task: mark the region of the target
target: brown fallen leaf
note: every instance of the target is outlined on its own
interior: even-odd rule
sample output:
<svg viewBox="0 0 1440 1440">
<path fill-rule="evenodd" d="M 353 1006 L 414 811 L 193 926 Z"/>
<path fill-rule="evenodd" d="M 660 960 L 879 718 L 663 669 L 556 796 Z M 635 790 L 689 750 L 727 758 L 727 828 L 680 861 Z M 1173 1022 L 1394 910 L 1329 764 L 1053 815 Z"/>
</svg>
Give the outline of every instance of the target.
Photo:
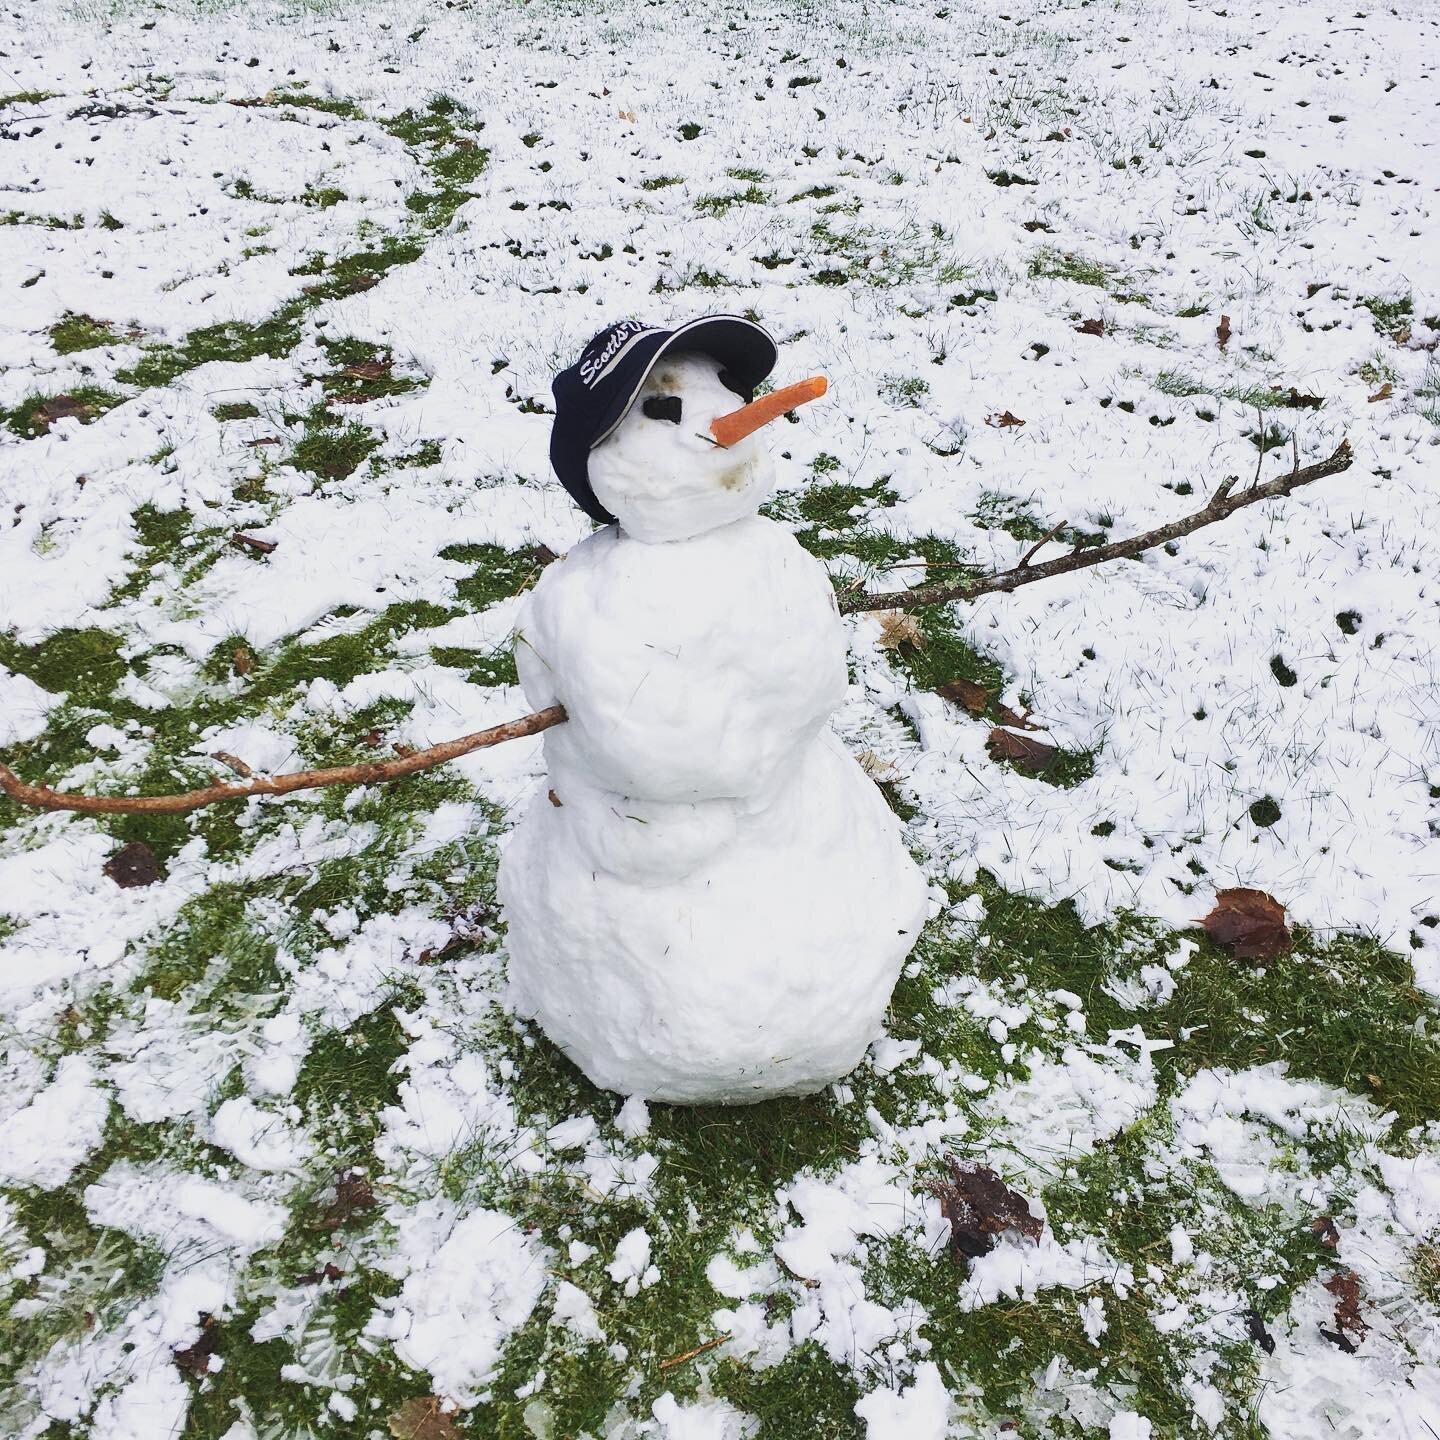
<svg viewBox="0 0 1440 1440">
<path fill-rule="evenodd" d="M 1008 409 L 998 414 L 993 414 L 987 417 L 985 423 L 992 428 L 1012 428 L 1023 427 L 1026 422 L 1013 414 Z"/>
<path fill-rule="evenodd" d="M 992 697 L 987 688 L 973 681 L 959 678 L 937 688 L 936 693 L 942 697 L 960 705 L 974 715 L 982 715 L 988 708 Z"/>
<path fill-rule="evenodd" d="M 262 555 L 267 555 L 274 552 L 278 547 L 278 542 L 266 540 L 237 531 L 230 536 L 230 544 L 236 548 L 247 549 Z"/>
<path fill-rule="evenodd" d="M 1214 908 L 1200 922 L 1210 938 L 1219 944 L 1230 946 L 1236 959 L 1269 959 L 1288 952 L 1292 945 L 1283 905 L 1264 892 L 1241 887 L 1217 890 Z"/>
<path fill-rule="evenodd" d="M 435 1396 L 413 1398 L 403 1403 L 388 1419 L 389 1432 L 398 1440 L 462 1440 L 462 1433 L 451 1415 L 441 1408 L 443 1402 Z"/>
<path fill-rule="evenodd" d="M 1318 1217 L 1311 1222 L 1310 1229 L 1320 1244 L 1329 1249 L 1334 1250 L 1338 1248 L 1340 1237 L 1339 1232 L 1332 1217 L 1327 1215 Z"/>
<path fill-rule="evenodd" d="M 1219 349 L 1224 353 L 1232 334 L 1230 318 L 1227 314 L 1222 314 L 1216 333 Z"/>
<path fill-rule="evenodd" d="M 1018 729 L 1037 731 L 1044 728 L 1031 720 L 1031 712 L 1027 710 L 1022 714 L 1005 705 L 998 705 L 997 714 L 1002 725 Z"/>
<path fill-rule="evenodd" d="M 548 790 L 547 797 L 551 805 L 556 808 L 563 808 L 563 803 L 555 790 L 552 788 Z"/>
<path fill-rule="evenodd" d="M 1106 328 L 1102 319 L 1093 318 L 1085 320 L 1080 324 L 1073 327 L 1077 333 L 1098 337 L 1102 337 L 1107 333 Z"/>
<path fill-rule="evenodd" d="M 332 1263 L 327 1262 L 323 1267 L 306 1273 L 297 1279 L 296 1284 L 301 1285 L 313 1285 L 318 1284 L 325 1280 L 334 1280 L 343 1278 L 344 1272 Z"/>
<path fill-rule="evenodd" d="M 1315 395 L 1299 392 L 1296 387 L 1291 386 L 1283 403 L 1290 408 L 1319 410 L 1324 404 L 1323 398 Z"/>
<path fill-rule="evenodd" d="M 76 418 L 83 421 L 93 413 L 93 406 L 72 395 L 62 394 L 48 399 L 31 414 L 31 428 L 38 434 L 46 434 L 54 423 L 65 418 Z"/>
<path fill-rule="evenodd" d="M 1334 1316 L 1337 1334 L 1322 1330 L 1322 1334 L 1349 1353 L 1353 1353 L 1369 1329 L 1361 1313 L 1362 1294 L 1358 1275 L 1353 1270 L 1339 1270 L 1324 1282 L 1324 1287 L 1335 1299 Z"/>
<path fill-rule="evenodd" d="M 950 1180 L 932 1182 L 925 1187 L 940 1200 L 942 1214 L 950 1226 L 950 1242 L 953 1258 L 962 1263 L 991 1251 L 1000 1235 L 1012 1230 L 1037 1243 L 1043 1231 L 1043 1223 L 1032 1214 L 1024 1198 L 1008 1187 L 993 1170 L 969 1162 L 963 1163 L 951 1158 L 947 1162 Z"/>
<path fill-rule="evenodd" d="M 1368 402 L 1373 404 L 1387 400 L 1391 398 L 1393 394 L 1393 383 L 1388 381 L 1383 383 L 1375 393 L 1368 396 Z"/>
<path fill-rule="evenodd" d="M 1018 735 L 1009 730 L 996 727 L 991 730 L 987 739 L 987 751 L 993 759 L 1009 761 L 1022 772 L 1034 775 L 1048 770 L 1059 758 L 1059 748 L 1025 735 Z"/>
<path fill-rule="evenodd" d="M 373 1208 L 377 1205 L 369 1179 L 355 1171 L 346 1171 L 337 1177 L 335 1198 L 328 1207 L 321 1222 L 322 1228 L 329 1229 L 339 1228 L 357 1215 Z"/>
<path fill-rule="evenodd" d="M 926 648 L 926 639 L 918 621 L 914 616 L 898 610 L 880 612 L 877 616 L 881 631 L 877 644 L 883 649 L 898 649 L 907 645 L 918 650 Z"/>
<path fill-rule="evenodd" d="M 870 778 L 881 784 L 892 783 L 903 776 L 892 761 L 886 759 L 869 748 L 858 753 L 856 758 L 861 767 Z"/>
<path fill-rule="evenodd" d="M 255 657 L 247 646 L 241 645 L 236 647 L 233 653 L 233 671 L 238 676 L 246 676 L 252 673 L 255 667 Z"/>
<path fill-rule="evenodd" d="M 173 1351 L 173 1360 L 177 1367 L 197 1379 L 202 1379 L 210 1374 L 210 1358 L 217 1351 L 220 1335 L 220 1327 L 211 1314 L 202 1314 L 201 1319 L 201 1334 L 193 1344 Z"/>
<path fill-rule="evenodd" d="M 539 543 L 532 548 L 532 558 L 537 565 L 544 567 L 553 563 L 561 557 L 547 545 L 543 543 Z"/>
<path fill-rule="evenodd" d="M 388 358 L 360 361 L 341 369 L 338 373 L 343 376 L 363 381 L 373 381 L 389 376 L 394 360 Z"/>
<path fill-rule="evenodd" d="M 152 849 L 142 841 L 133 841 L 119 849 L 108 859 L 103 868 L 103 873 L 121 888 L 139 888 L 154 884 L 164 879 L 164 872 Z"/>
<path fill-rule="evenodd" d="M 219 761 L 241 777 L 248 779 L 253 777 L 254 771 L 246 762 L 229 752 L 223 751 L 212 752 L 211 758 Z"/>
<path fill-rule="evenodd" d="M 284 442 L 278 437 L 260 437 L 244 442 L 247 448 L 253 448 L 280 445 Z"/>
</svg>

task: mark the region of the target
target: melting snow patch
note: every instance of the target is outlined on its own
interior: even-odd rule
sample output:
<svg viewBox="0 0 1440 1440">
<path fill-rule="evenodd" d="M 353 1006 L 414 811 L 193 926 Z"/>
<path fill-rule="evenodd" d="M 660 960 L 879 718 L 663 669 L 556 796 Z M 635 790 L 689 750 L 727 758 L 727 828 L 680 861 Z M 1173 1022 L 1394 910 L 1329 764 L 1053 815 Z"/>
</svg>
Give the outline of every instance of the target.
<svg viewBox="0 0 1440 1440">
<path fill-rule="evenodd" d="M 377 1313 L 369 1328 L 372 1333 L 392 1338 L 401 1361 L 430 1374 L 437 1393 L 467 1408 L 480 1401 L 508 1334 L 527 1320 L 545 1288 L 548 1251 L 523 1231 L 513 1217 L 482 1208 L 461 1218 L 455 1206 L 440 1200 L 425 1203 L 397 1219 L 397 1250 L 394 1266 L 407 1272 L 403 1288 L 392 1314 Z"/>
</svg>

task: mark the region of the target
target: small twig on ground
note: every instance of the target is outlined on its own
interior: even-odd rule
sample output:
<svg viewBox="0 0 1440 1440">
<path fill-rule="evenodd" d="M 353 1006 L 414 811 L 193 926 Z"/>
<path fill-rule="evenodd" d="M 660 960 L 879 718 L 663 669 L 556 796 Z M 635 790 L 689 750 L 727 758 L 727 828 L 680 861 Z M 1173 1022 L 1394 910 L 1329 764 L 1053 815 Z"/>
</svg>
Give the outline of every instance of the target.
<svg viewBox="0 0 1440 1440">
<path fill-rule="evenodd" d="M 242 760 L 226 751 L 213 752 L 211 758 L 219 761 L 237 774 L 247 779 L 252 778 L 254 774 L 253 769 Z"/>
<path fill-rule="evenodd" d="M 1027 568 L 1031 560 L 1044 546 L 1057 536 L 1068 522 L 1062 519 L 1036 542 L 1020 559 L 1015 568 L 1020 569 Z"/>
<path fill-rule="evenodd" d="M 1299 487 L 1347 470 L 1353 462 L 1353 450 L 1344 440 L 1329 458 L 1233 494 L 1234 477 L 1222 481 L 1203 509 L 1156 529 L 1102 546 L 1079 548 L 1064 556 L 1036 565 L 1019 566 L 954 586 L 920 587 L 906 591 L 841 596 L 838 601 L 842 614 L 968 601 L 990 593 L 1007 593 L 1024 585 L 1122 558 L 1129 558 L 1219 521 L 1247 505 L 1284 495 Z"/>
<path fill-rule="evenodd" d="M 658 1369 L 664 1371 L 684 1363 L 724 1343 L 732 1337 L 727 1332 L 687 1351 L 667 1358 L 659 1362 Z"/>
<path fill-rule="evenodd" d="M 283 795 L 299 790 L 345 784 L 378 783 L 393 780 L 443 764 L 473 751 L 523 736 L 534 735 L 566 720 L 564 707 L 555 705 L 538 712 L 392 760 L 289 773 L 271 777 L 256 777 L 237 785 L 218 783 L 205 789 L 176 794 L 145 796 L 85 796 L 26 784 L 0 762 L 0 791 L 19 803 L 43 809 L 108 814 L 151 813 L 183 813 L 209 805 L 261 795 Z"/>
<path fill-rule="evenodd" d="M 270 554 L 278 548 L 278 542 L 265 540 L 240 532 L 235 532 L 230 538 L 231 545 L 237 548 L 246 548 L 260 554 Z"/>
</svg>

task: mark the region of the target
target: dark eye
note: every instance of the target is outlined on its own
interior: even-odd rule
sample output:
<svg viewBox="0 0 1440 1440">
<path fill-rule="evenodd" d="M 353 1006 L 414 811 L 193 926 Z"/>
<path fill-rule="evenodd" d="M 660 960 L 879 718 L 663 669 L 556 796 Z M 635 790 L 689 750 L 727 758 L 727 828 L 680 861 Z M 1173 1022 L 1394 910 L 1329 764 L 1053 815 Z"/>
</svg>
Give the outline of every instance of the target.
<svg viewBox="0 0 1440 1440">
<path fill-rule="evenodd" d="M 678 396 L 652 396 L 644 401 L 642 407 L 643 414 L 648 418 L 655 420 L 667 420 L 675 424 L 680 424 L 682 415 L 682 399 Z"/>
<path fill-rule="evenodd" d="M 753 387 L 745 385 L 740 381 L 727 369 L 721 369 L 718 378 L 720 383 L 747 403 L 751 402 L 753 398 Z"/>
</svg>

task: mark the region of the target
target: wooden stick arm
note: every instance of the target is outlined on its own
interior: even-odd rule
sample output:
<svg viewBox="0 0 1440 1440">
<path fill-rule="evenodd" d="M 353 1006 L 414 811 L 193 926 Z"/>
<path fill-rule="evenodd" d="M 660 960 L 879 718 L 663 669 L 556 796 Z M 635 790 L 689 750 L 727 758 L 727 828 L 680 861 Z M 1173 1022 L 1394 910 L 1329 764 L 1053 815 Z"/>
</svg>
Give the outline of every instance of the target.
<svg viewBox="0 0 1440 1440">
<path fill-rule="evenodd" d="M 237 784 L 217 783 L 204 789 L 177 794 L 149 796 L 85 796 L 27 784 L 0 762 L 0 791 L 18 803 L 42 809 L 97 814 L 182 813 L 217 803 L 342 784 L 383 783 L 442 764 L 476 750 L 543 731 L 566 720 L 565 708 L 558 704 L 505 723 L 392 760 L 246 779 Z M 1168 525 L 1110 544 L 1073 550 L 1070 554 L 1034 566 L 1028 562 L 1039 547 L 1033 547 L 1015 567 L 954 586 L 935 586 L 882 594 L 850 594 L 840 598 L 841 613 L 910 608 L 974 599 L 989 593 L 1003 593 L 1050 577 L 1133 556 L 1225 518 L 1242 507 L 1287 494 L 1299 487 L 1349 469 L 1354 460 L 1350 445 L 1344 440 L 1329 458 L 1237 492 L 1233 478 L 1221 482 L 1204 508 Z"/>
</svg>

